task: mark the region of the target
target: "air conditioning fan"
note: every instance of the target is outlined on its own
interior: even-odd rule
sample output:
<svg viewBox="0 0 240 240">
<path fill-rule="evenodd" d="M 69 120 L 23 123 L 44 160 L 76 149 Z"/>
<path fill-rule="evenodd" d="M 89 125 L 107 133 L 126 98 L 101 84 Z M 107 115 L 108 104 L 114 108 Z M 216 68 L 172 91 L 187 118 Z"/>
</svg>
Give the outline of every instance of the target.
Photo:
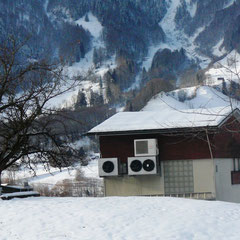
<svg viewBox="0 0 240 240">
<path fill-rule="evenodd" d="M 102 158 L 98 160 L 99 174 L 100 177 L 109 176 L 118 176 L 118 159 L 116 158 Z"/>
<path fill-rule="evenodd" d="M 152 156 L 150 157 L 129 157 L 128 160 L 128 175 L 151 175 L 158 174 L 159 172 L 159 163 L 156 156 Z"/>
<path fill-rule="evenodd" d="M 155 156 L 159 154 L 157 143 L 157 139 L 138 139 L 134 140 L 134 152 L 135 156 Z"/>
</svg>

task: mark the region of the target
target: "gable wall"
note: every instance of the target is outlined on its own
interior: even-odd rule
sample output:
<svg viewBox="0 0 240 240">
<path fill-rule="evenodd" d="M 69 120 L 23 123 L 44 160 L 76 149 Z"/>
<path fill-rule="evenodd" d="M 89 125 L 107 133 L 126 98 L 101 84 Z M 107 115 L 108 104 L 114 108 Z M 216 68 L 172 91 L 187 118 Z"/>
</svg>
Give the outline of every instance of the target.
<svg viewBox="0 0 240 240">
<path fill-rule="evenodd" d="M 240 158 L 240 123 L 233 117 L 231 117 L 225 124 L 221 127 L 219 133 L 214 136 L 213 141 L 213 146 L 212 146 L 214 158 L 231 158 L 235 155 L 239 155 Z"/>
</svg>

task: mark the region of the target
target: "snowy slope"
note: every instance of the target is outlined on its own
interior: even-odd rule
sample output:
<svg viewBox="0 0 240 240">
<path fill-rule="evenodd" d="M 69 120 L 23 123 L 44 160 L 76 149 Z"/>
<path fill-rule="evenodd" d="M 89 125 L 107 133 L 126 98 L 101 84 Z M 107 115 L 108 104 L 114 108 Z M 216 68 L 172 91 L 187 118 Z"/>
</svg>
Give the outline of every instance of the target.
<svg viewBox="0 0 240 240">
<path fill-rule="evenodd" d="M 81 18 L 74 22 L 80 26 L 80 24 L 83 28 L 88 30 L 94 38 L 98 39 L 100 37 L 103 27 L 102 25 L 94 15 L 91 12 L 87 13 L 88 19 L 88 21 L 85 20 L 85 16 Z"/>
<path fill-rule="evenodd" d="M 1 231 L 0 240 L 15 240 L 19 239 L 36 240 L 77 240 L 81 239 L 86 240 L 91 240 L 95 239 L 100 240 L 145 240 L 149 239 L 156 240 L 224 240 L 235 240 L 239 239 L 240 231 L 240 204 L 228 203 L 213 201 L 208 201 L 153 197 L 132 197 L 120 198 L 116 197 L 108 198 L 43 198 L 16 199 L 7 201 L 0 200 L 0 211 L 1 213 L 0 226 Z"/>
<path fill-rule="evenodd" d="M 182 110 L 183 109 L 187 109 L 187 105 L 179 101 L 172 96 L 163 92 L 161 92 L 153 97 L 142 110 L 143 111 L 160 111 L 171 108 L 176 109 Z"/>
<path fill-rule="evenodd" d="M 211 85 L 218 84 L 219 84 L 219 82 L 218 78 L 224 78 L 226 82 L 233 81 L 240 83 L 240 54 L 233 50 L 233 51 L 228 54 L 228 55 L 218 62 L 213 65 L 206 73 L 207 79 L 207 84 Z"/>
<path fill-rule="evenodd" d="M 182 4 L 182 0 L 167 0 L 168 7 L 167 12 L 163 18 L 159 23 L 165 34 L 165 41 L 158 44 L 149 46 L 147 56 L 143 59 L 141 67 L 149 70 L 151 66 L 153 58 L 157 51 L 167 48 L 172 50 L 170 51 L 179 50 L 184 47 L 187 57 L 199 63 L 202 68 L 206 68 L 212 60 L 208 57 L 199 53 L 198 46 L 194 42 L 197 37 L 204 29 L 204 27 L 199 28 L 195 30 L 195 32 L 192 36 L 188 36 L 181 30 L 177 29 L 175 22 L 175 18 L 177 11 L 178 7 Z M 197 2 L 194 3 L 189 0 L 186 0 L 188 11 L 193 18 L 197 9 Z M 140 78 L 139 74 L 136 78 L 135 82 L 128 90 L 134 89 L 139 87 L 140 83 Z M 220 45 L 217 45 L 213 50 L 216 56 L 221 56 L 225 53 L 224 50 L 220 51 L 219 49 Z"/>
<path fill-rule="evenodd" d="M 79 63 L 76 63 L 72 66 L 68 68 L 70 76 L 72 76 L 77 75 L 77 74 L 82 72 L 86 72 L 90 69 L 94 69 L 93 62 L 93 50 L 96 46 L 96 48 L 100 47 L 104 47 L 104 44 L 101 39 L 101 35 L 103 28 L 103 27 L 96 17 L 90 12 L 88 14 L 89 22 L 85 21 L 85 17 L 83 17 L 73 23 L 79 25 L 81 25 L 84 29 L 89 31 L 93 38 L 92 41 L 92 48 L 86 55 Z"/>
<path fill-rule="evenodd" d="M 200 61 L 200 64 L 202 68 L 207 67 L 210 61 L 211 60 L 206 57 L 207 56 L 199 55 L 196 50 L 198 46 L 195 45 L 194 41 L 199 34 L 201 32 L 205 29 L 203 28 L 196 29 L 195 33 L 193 36 L 189 36 L 185 35 L 183 31 L 181 31 L 176 27 L 175 22 L 175 17 L 177 12 L 177 8 L 181 5 L 181 0 L 177 0 L 173 1 L 169 0 L 169 6 L 168 11 L 165 15 L 164 17 L 159 24 L 162 28 L 166 35 L 166 39 L 165 44 L 161 45 L 160 49 L 168 48 L 172 50 L 179 50 L 183 47 L 185 49 L 188 57 L 195 60 Z M 194 3 L 190 4 L 190 1 L 187 1 L 188 5 L 188 10 L 191 16 L 194 17 L 196 10 L 196 3 Z"/>
<path fill-rule="evenodd" d="M 230 106 L 230 98 L 214 88 L 210 86 L 197 86 L 195 87 L 185 88 L 173 91 L 166 94 L 164 93 L 160 93 L 152 98 L 142 110 L 145 111 L 161 111 L 167 109 L 175 109 L 179 110 L 188 109 L 196 109 L 201 108 L 205 109 L 212 108 L 216 108 L 220 107 L 225 108 Z M 233 107 L 240 107 L 240 102 L 236 100 L 231 100 L 233 104 Z M 180 101 L 182 95 L 187 99 L 184 102 Z"/>
<path fill-rule="evenodd" d="M 78 76 L 85 76 L 83 81 L 78 85 L 80 86 L 58 97 L 51 101 L 51 105 L 62 108 L 63 107 L 72 107 L 76 103 L 78 91 L 79 89 L 85 93 L 89 103 L 90 91 L 101 93 L 100 92 L 100 87 L 99 82 L 93 82 L 91 79 L 91 75 L 94 74 L 98 77 L 102 77 L 108 70 L 116 67 L 115 58 L 115 54 L 108 59 L 103 62 L 102 65 L 97 68 L 95 68 L 93 61 L 93 53 L 95 48 L 105 48 L 105 45 L 102 39 L 102 35 L 103 27 L 96 17 L 90 12 L 87 13 L 89 21 L 85 21 L 85 16 L 75 21 L 70 18 L 67 20 L 72 24 L 82 26 L 85 30 L 89 31 L 92 37 L 91 49 L 84 55 L 86 56 L 79 61 L 81 62 L 76 62 L 71 66 L 65 67 L 65 74 L 68 78 L 73 79 Z"/>
<path fill-rule="evenodd" d="M 196 29 L 192 36 L 188 36 L 176 26 L 175 21 L 177 10 L 184 2 L 180 0 L 171 1 L 173 0 L 168 0 L 167 3 L 168 7 L 167 12 L 159 23 L 163 30 L 166 38 L 164 42 L 159 42 L 158 44 L 149 46 L 147 56 L 141 61 L 141 68 L 148 70 L 151 66 L 153 58 L 157 51 L 166 48 L 173 50 L 178 50 L 184 48 L 189 59 L 191 59 L 199 63 L 202 68 L 206 68 L 212 60 L 208 57 L 200 54 L 198 49 L 199 47 L 195 42 L 195 40 L 200 33 L 204 31 L 204 27 Z M 92 37 L 92 46 L 90 50 L 80 62 L 76 62 L 71 66 L 67 68 L 68 76 L 73 77 L 82 74 L 86 74 L 89 70 L 94 72 L 99 77 L 101 77 L 110 69 L 116 68 L 115 56 L 111 57 L 100 66 L 96 68 L 93 63 L 93 54 L 94 48 L 104 48 L 106 47 L 102 39 L 103 26 L 97 18 L 91 12 L 87 12 L 89 21 L 86 21 L 84 16 L 75 21 L 69 17 L 69 23 L 81 25 L 84 29 L 89 31 Z M 77 94 L 79 89 L 83 90 L 89 103 L 90 90 L 100 93 L 99 81 L 93 82 L 87 79 L 81 85 L 80 87 L 60 97 L 58 97 L 54 103 L 56 107 L 69 107 L 73 106 L 77 99 Z M 216 67 L 216 65 L 207 72 L 208 77 L 206 83 L 208 84 L 216 84 L 216 78 L 224 76 L 228 79 L 233 78 L 233 74 L 222 67 Z M 224 39 L 220 39 L 218 43 L 212 48 L 213 55 L 220 57 L 227 53 L 223 47 L 221 49 Z M 187 9 L 191 17 L 194 17 L 197 9 L 197 3 L 190 0 L 186 0 L 187 5 Z M 141 71 L 136 77 L 135 81 L 126 91 L 133 90 L 131 89 L 139 88 L 141 80 Z M 221 61 L 221 65 L 227 63 L 226 58 L 232 57 L 233 53 L 232 53 L 225 58 L 225 59 Z M 226 7 L 230 6 L 233 1 L 229 1 Z M 105 95 L 105 90 L 103 90 L 103 95 Z"/>
<path fill-rule="evenodd" d="M 212 49 L 213 54 L 218 57 L 219 57 L 223 56 L 226 52 L 225 48 L 223 48 L 221 47 L 224 41 L 224 38 L 222 38 Z"/>
</svg>

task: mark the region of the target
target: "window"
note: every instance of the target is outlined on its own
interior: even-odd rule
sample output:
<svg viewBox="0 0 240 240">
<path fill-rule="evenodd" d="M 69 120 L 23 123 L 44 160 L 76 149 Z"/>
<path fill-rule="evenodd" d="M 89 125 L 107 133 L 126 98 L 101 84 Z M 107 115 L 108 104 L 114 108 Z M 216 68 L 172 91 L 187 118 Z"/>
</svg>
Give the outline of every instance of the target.
<svg viewBox="0 0 240 240">
<path fill-rule="evenodd" d="M 240 171 L 232 171 L 231 174 L 232 185 L 239 184 L 240 184 Z"/>
<path fill-rule="evenodd" d="M 231 171 L 231 179 L 232 185 L 239 184 L 240 184 L 240 158 L 233 158 L 233 171 Z"/>
<path fill-rule="evenodd" d="M 233 158 L 233 171 L 240 171 L 240 158 Z"/>
</svg>

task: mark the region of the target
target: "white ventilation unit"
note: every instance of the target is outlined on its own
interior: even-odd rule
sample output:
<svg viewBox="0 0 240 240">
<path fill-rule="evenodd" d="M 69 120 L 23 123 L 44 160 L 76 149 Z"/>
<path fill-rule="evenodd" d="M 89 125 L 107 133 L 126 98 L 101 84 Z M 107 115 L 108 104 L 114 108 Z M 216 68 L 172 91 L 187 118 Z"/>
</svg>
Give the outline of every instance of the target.
<svg viewBox="0 0 240 240">
<path fill-rule="evenodd" d="M 135 156 L 155 156 L 159 154 L 157 143 L 157 139 L 138 139 L 134 140 L 134 152 Z"/>
<path fill-rule="evenodd" d="M 118 159 L 116 158 L 102 158 L 98 160 L 99 174 L 100 177 L 111 176 L 118 176 Z"/>
<path fill-rule="evenodd" d="M 157 157 L 155 156 L 147 157 L 129 157 L 128 160 L 128 175 L 154 175 L 159 173 L 159 163 Z"/>
</svg>

